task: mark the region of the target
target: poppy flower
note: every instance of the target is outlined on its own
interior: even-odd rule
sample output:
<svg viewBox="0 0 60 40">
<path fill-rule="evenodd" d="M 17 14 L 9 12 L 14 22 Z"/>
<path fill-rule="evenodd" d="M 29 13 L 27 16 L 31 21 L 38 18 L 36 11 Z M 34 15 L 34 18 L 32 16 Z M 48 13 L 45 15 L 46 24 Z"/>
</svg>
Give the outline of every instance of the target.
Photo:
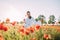
<svg viewBox="0 0 60 40">
<path fill-rule="evenodd" d="M 10 19 L 8 17 L 6 20 L 6 23 L 10 23 Z"/>
<path fill-rule="evenodd" d="M 0 30 L 3 30 L 3 26 L 4 28 L 3 24 L 0 24 Z"/>
<path fill-rule="evenodd" d="M 25 28 L 23 26 L 21 27 L 20 28 L 18 31 L 23 37 L 25 34 Z"/>
<path fill-rule="evenodd" d="M 2 26 L 0 24 L 0 30 L 2 30 Z"/>
<path fill-rule="evenodd" d="M 6 31 L 9 29 L 7 27 L 3 27 L 3 30 Z"/>
<path fill-rule="evenodd" d="M 29 35 L 30 32 L 29 31 L 25 31 L 25 34 L 28 35 Z"/>
<path fill-rule="evenodd" d="M 10 21 L 9 17 L 8 19 L 7 17 L 6 21 Z"/>
<path fill-rule="evenodd" d="M 30 27 L 30 32 L 33 33 L 34 32 L 34 28 L 32 27 Z"/>
<path fill-rule="evenodd" d="M 22 36 L 22 37 L 26 34 L 21 32 L 20 32 L 20 33 Z"/>
<path fill-rule="evenodd" d="M 2 30 L 7 31 L 8 29 L 6 26 L 1 24 L 0 26 L 0 30 Z"/>
<path fill-rule="evenodd" d="M 40 29 L 40 25 L 36 25 L 35 27 L 37 31 L 38 30 Z"/>
<path fill-rule="evenodd" d="M 50 38 L 49 37 L 48 34 L 44 34 L 43 38 L 44 37 L 46 39 Z"/>
<path fill-rule="evenodd" d="M 20 32 L 24 33 L 24 28 L 22 28 L 21 27 Z"/>
<path fill-rule="evenodd" d="M 13 26 L 16 24 L 16 21 L 15 21 L 11 23 Z"/>
<path fill-rule="evenodd" d="M 0 36 L 0 40 L 3 40 L 2 36 L 1 38 Z"/>
<path fill-rule="evenodd" d="M 30 29 L 28 28 L 25 29 L 25 34 L 28 35 L 30 34 Z"/>
<path fill-rule="evenodd" d="M 0 36 L 0 40 L 4 40 L 1 34 Z"/>
<path fill-rule="evenodd" d="M 25 28 L 27 29 L 25 30 L 30 32 L 30 28 Z"/>
</svg>

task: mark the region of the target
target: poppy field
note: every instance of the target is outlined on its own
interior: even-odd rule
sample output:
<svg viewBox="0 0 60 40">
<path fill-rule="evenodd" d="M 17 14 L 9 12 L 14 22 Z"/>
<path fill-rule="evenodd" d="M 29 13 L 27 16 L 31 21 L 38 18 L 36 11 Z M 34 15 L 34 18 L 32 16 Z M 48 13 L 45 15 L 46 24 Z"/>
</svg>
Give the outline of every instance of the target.
<svg viewBox="0 0 60 40">
<path fill-rule="evenodd" d="M 0 40 L 60 40 L 60 26 L 56 25 L 46 25 L 42 26 L 38 25 L 33 25 L 30 27 L 26 28 L 25 29 L 23 25 L 17 24 L 16 25 L 10 24 L 4 24 L 0 23 Z"/>
</svg>

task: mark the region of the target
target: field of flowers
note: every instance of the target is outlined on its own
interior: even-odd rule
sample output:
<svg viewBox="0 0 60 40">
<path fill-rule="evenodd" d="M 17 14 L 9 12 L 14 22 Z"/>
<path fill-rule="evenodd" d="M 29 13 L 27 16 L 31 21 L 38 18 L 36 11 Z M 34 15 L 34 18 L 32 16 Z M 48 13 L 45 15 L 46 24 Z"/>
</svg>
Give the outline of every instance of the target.
<svg viewBox="0 0 60 40">
<path fill-rule="evenodd" d="M 15 24 L 2 24 L 1 22 L 0 27 L 0 40 L 60 40 L 60 26 L 56 25 L 46 25 L 42 26 L 38 25 L 32 25 L 31 27 L 25 28 L 23 28 L 25 27 L 19 24 L 13 25 Z"/>
</svg>

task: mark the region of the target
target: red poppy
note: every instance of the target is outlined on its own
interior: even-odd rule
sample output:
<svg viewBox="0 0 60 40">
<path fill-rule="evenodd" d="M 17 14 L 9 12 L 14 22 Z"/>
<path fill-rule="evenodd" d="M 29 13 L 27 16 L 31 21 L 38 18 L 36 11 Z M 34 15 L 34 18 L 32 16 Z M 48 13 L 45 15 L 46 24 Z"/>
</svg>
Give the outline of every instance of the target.
<svg viewBox="0 0 60 40">
<path fill-rule="evenodd" d="M 34 32 L 34 28 L 32 27 L 30 27 L 30 32 L 33 33 Z"/>
<path fill-rule="evenodd" d="M 9 17 L 8 19 L 7 17 L 6 21 L 10 21 Z"/>
<path fill-rule="evenodd" d="M 17 31 L 23 36 L 25 35 L 25 28 L 23 27 L 19 27 L 21 28 Z"/>
<path fill-rule="evenodd" d="M 0 30 L 2 30 L 7 31 L 8 29 L 5 25 L 1 24 L 0 25 Z"/>
<path fill-rule="evenodd" d="M 20 32 L 24 33 L 24 28 L 22 28 L 21 27 Z"/>
<path fill-rule="evenodd" d="M 4 28 L 3 24 L 0 24 L 0 30 L 3 30 L 3 26 Z"/>
<path fill-rule="evenodd" d="M 46 39 L 48 39 L 49 35 L 48 37 L 48 34 L 44 34 L 43 38 L 44 37 Z"/>
<path fill-rule="evenodd" d="M 0 24 L 0 30 L 2 30 L 2 26 Z"/>
<path fill-rule="evenodd" d="M 26 28 L 26 30 L 30 32 L 30 28 Z"/>
<path fill-rule="evenodd" d="M 16 24 L 16 21 L 15 21 L 11 23 L 13 26 Z"/>
<path fill-rule="evenodd" d="M 0 40 L 4 40 L 1 34 L 0 36 Z"/>
<path fill-rule="evenodd" d="M 36 25 L 35 27 L 37 31 L 38 30 L 40 29 L 40 25 Z"/>
<path fill-rule="evenodd" d="M 6 31 L 9 29 L 7 27 L 3 27 L 3 30 Z"/>
<path fill-rule="evenodd" d="M 29 31 L 25 31 L 25 34 L 28 35 L 29 35 L 30 32 Z"/>
</svg>

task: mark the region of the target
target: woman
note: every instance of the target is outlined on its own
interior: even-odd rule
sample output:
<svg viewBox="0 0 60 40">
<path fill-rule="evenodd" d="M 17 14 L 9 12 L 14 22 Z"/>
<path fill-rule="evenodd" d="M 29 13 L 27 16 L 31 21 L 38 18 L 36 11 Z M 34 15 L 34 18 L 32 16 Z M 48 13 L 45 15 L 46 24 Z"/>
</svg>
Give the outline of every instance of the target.
<svg viewBox="0 0 60 40">
<path fill-rule="evenodd" d="M 36 24 L 34 23 L 36 22 L 34 18 L 31 16 L 30 11 L 26 11 L 28 12 L 25 14 L 27 14 L 27 18 L 23 21 L 25 21 L 25 23 L 24 27 L 29 27 Z"/>
</svg>

